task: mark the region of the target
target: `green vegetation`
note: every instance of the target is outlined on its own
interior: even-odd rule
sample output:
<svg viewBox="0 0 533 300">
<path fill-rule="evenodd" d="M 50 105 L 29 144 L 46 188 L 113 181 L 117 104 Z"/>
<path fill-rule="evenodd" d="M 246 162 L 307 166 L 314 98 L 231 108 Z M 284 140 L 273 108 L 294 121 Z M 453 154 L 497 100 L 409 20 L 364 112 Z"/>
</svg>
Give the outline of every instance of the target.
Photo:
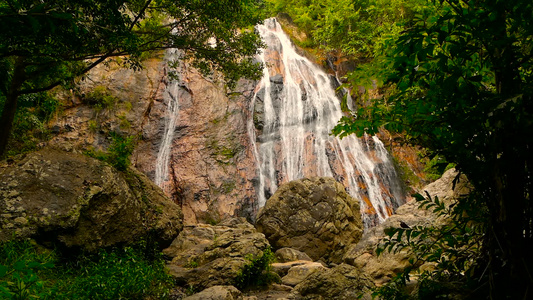
<svg viewBox="0 0 533 300">
<path fill-rule="evenodd" d="M 148 56 L 147 52 L 177 47 L 184 51 L 185 59 L 194 58 L 194 65 L 205 74 L 215 70 L 224 75 L 229 87 L 233 86 L 240 77 L 258 78 L 260 74 L 259 65 L 251 59 L 261 44 L 259 37 L 251 30 L 245 29 L 261 20 L 259 10 L 261 2 L 256 0 L 238 1 L 229 0 L 211 1 L 178 1 L 162 0 L 104 1 L 100 0 L 80 1 L 60 1 L 15 0 L 0 2 L 0 101 L 3 105 L 0 121 L 0 157 L 4 156 L 21 97 L 49 90 L 61 85 L 72 85 L 76 79 L 108 59 L 119 57 L 123 66 L 135 69 L 142 68 L 141 60 Z"/>
<path fill-rule="evenodd" d="M 387 237 L 378 247 L 377 251 L 378 255 L 386 251 L 393 252 L 406 251 L 411 257 L 409 261 L 410 266 L 401 273 L 397 275 L 391 283 L 379 288 L 374 292 L 374 296 L 379 296 L 385 299 L 419 299 L 452 298 L 459 295 L 467 296 L 471 299 L 482 299 L 484 290 L 475 290 L 479 283 L 474 275 L 475 269 L 484 266 L 479 264 L 482 260 L 483 241 L 487 223 L 488 211 L 479 205 L 479 198 L 474 193 L 452 203 L 445 204 L 436 197 L 432 199 L 428 194 L 426 198 L 418 194 L 414 195 L 419 207 L 432 212 L 437 217 L 448 220 L 443 224 L 428 227 L 422 226 L 417 226 L 410 228 L 389 228 L 385 230 Z M 405 283 L 413 276 L 418 276 L 418 288 L 415 295 L 408 295 L 405 290 Z M 433 267 L 420 270 L 423 263 L 431 263 Z"/>
<path fill-rule="evenodd" d="M 229 145 L 221 145 L 218 140 L 214 138 L 210 138 L 210 139 L 206 141 L 206 147 L 213 150 L 211 157 L 216 160 L 218 164 L 227 165 L 232 163 L 232 159 L 241 151 L 243 146 L 239 144 L 236 140 L 234 136 L 229 136 L 224 143 Z"/>
<path fill-rule="evenodd" d="M 93 107 L 97 110 L 107 109 L 111 110 L 115 107 L 119 100 L 118 98 L 110 94 L 110 92 L 107 87 L 103 86 L 96 86 L 88 93 L 83 98 L 83 102 Z"/>
<path fill-rule="evenodd" d="M 22 153 L 34 151 L 39 143 L 48 140 L 51 134 L 46 123 L 61 109 L 61 104 L 58 99 L 54 98 L 49 93 L 43 92 L 35 94 L 21 96 L 20 102 L 18 107 L 18 111 L 14 117 L 13 128 L 10 136 L 11 142 L 6 152 L 6 156 L 10 157 Z M 5 99 L 0 96 L 0 114 L 4 105 Z"/>
<path fill-rule="evenodd" d="M 279 276 L 271 270 L 271 265 L 275 258 L 274 254 L 269 247 L 263 251 L 262 255 L 255 258 L 251 256 L 247 257 L 248 261 L 249 261 L 238 274 L 234 280 L 234 286 L 241 290 L 259 287 L 263 287 L 279 280 Z"/>
<path fill-rule="evenodd" d="M 136 136 L 131 136 L 125 137 L 117 133 L 112 132 L 110 136 L 111 140 L 111 143 L 106 152 L 90 149 L 84 153 L 89 156 L 106 162 L 110 164 L 118 170 L 123 171 L 127 170 L 131 163 L 130 161 L 130 157 L 133 152 L 135 146 L 136 140 Z"/>
<path fill-rule="evenodd" d="M 397 36 L 403 27 L 397 23 L 411 20 L 415 14 L 426 9 L 426 1 L 422 0 L 329 0 L 325 1 L 311 0 L 267 0 L 271 15 L 281 12 L 289 14 L 297 26 L 308 34 L 311 40 L 307 46 L 312 47 L 319 47 L 327 51 L 332 50 L 340 50 L 346 55 L 350 55 L 362 59 L 372 58 L 380 54 L 385 46 L 385 41 L 392 36 Z"/>
<path fill-rule="evenodd" d="M 371 106 L 359 108 L 356 114 L 344 117 L 333 132 L 338 135 L 376 133 L 382 125 L 389 131 L 403 133 L 409 140 L 430 150 L 433 154 L 455 164 L 457 169 L 466 174 L 476 190 L 475 196 L 463 199 L 459 202 L 469 207 L 476 203 L 478 210 L 487 211 L 487 218 L 482 221 L 483 240 L 472 263 L 461 265 L 468 282 L 476 282 L 467 288 L 470 292 L 488 291 L 479 297 L 524 299 L 531 295 L 527 287 L 533 286 L 533 257 L 533 205 L 531 201 L 533 153 L 533 105 L 533 25 L 533 3 L 526 1 L 483 0 L 479 1 L 455 0 L 433 1 L 428 10 L 421 10 L 397 37 L 387 41 L 390 50 L 374 60 L 371 68 L 377 72 L 366 72 L 382 78 L 389 90 L 384 98 L 373 100 Z M 444 259 L 451 254 L 432 248 L 427 251 Z M 459 259 L 451 255 L 451 262 L 461 264 Z M 437 274 L 433 274 L 428 278 L 438 281 Z M 455 237 L 461 232 L 450 232 Z"/>
<path fill-rule="evenodd" d="M 29 241 L 10 241 L 0 245 L 0 298 L 5 299 L 141 299 L 147 297 L 154 297 L 160 300 L 168 297 L 172 282 L 170 275 L 166 273 L 161 255 L 153 246 L 145 242 L 140 242 L 133 246 L 100 251 L 96 254 L 83 254 L 72 257 L 62 257 L 59 252 L 41 248 Z"/>
</svg>

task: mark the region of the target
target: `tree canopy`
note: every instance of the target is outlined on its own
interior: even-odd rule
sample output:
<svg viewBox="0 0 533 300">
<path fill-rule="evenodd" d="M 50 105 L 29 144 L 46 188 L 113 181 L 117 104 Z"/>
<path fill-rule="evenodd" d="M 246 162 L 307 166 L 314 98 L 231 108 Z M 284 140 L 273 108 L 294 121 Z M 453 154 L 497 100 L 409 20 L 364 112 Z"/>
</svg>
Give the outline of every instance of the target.
<svg viewBox="0 0 533 300">
<path fill-rule="evenodd" d="M 476 265 L 471 267 L 480 285 L 490 286 L 490 297 L 494 299 L 524 299 L 532 296 L 527 287 L 533 286 L 533 261 L 530 255 L 533 251 L 533 207 L 530 196 L 533 186 L 533 91 L 533 4 L 527 1 L 515 0 L 442 0 L 434 2 L 436 10 L 417 16 L 392 44 L 393 49 L 383 61 L 382 69 L 387 69 L 388 96 L 374 101 L 371 106 L 360 108 L 357 113 L 343 118 L 334 132 L 341 135 L 352 134 L 377 133 L 382 126 L 391 131 L 404 133 L 414 141 L 446 157 L 448 161 L 457 163 L 457 168 L 466 174 L 476 189 L 476 199 L 469 199 L 488 210 L 482 254 Z"/>
<path fill-rule="evenodd" d="M 0 0 L 0 99 L 4 104 L 0 121 L 0 157 L 6 146 L 19 96 L 44 91 L 68 82 L 90 70 L 110 57 L 128 55 L 124 62 L 127 67 L 140 68 L 140 55 L 146 51 L 173 48 L 180 48 L 190 57 L 194 57 L 196 66 L 202 71 L 219 70 L 231 86 L 242 76 L 253 77 L 258 75 L 259 66 L 251 60 L 261 43 L 259 37 L 249 28 L 260 21 L 259 0 L 224 0 L 220 1 L 194 0 L 169 1 L 165 0 L 102 1 L 98 0 L 68 1 Z"/>
</svg>

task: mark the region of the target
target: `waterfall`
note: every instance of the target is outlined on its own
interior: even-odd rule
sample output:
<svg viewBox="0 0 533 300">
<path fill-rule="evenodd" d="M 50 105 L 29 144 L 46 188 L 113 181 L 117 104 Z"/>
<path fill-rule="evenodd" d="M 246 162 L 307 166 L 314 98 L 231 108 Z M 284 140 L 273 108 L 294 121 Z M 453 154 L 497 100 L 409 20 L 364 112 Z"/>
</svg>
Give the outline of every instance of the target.
<svg viewBox="0 0 533 300">
<path fill-rule="evenodd" d="M 298 54 L 287 35 L 283 32 L 277 20 L 273 18 L 256 27 L 267 46 L 258 56 L 258 60 L 265 64 L 263 76 L 256 89 L 250 108 L 253 114 L 248 129 L 258 167 L 258 178 L 257 189 L 259 206 L 263 206 L 266 200 L 278 187 L 281 183 L 304 177 L 319 176 L 330 176 L 343 183 L 351 195 L 360 200 L 365 226 L 371 226 L 381 222 L 393 213 L 394 209 L 404 201 L 393 165 L 383 144 L 377 137 L 365 137 L 361 139 L 351 136 L 340 139 L 329 134 L 343 114 L 330 77 L 306 58 Z"/>
<path fill-rule="evenodd" d="M 165 66 L 166 76 L 166 86 L 162 96 L 167 107 L 165 121 L 165 126 L 158 153 L 156 160 L 155 176 L 154 181 L 157 185 L 164 189 L 164 184 L 168 181 L 170 156 L 172 143 L 174 136 L 175 128 L 179 113 L 180 67 L 180 51 L 177 49 L 168 49 L 165 54 L 166 68 Z"/>
</svg>

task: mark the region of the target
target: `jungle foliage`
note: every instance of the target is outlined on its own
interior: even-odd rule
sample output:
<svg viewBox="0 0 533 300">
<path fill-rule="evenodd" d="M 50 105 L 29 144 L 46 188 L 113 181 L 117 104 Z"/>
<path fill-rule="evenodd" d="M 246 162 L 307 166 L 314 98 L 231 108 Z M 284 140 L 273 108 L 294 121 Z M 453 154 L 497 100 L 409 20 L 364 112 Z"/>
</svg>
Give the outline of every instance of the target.
<svg viewBox="0 0 533 300">
<path fill-rule="evenodd" d="M 142 299 L 150 298 L 167 299 L 173 282 L 170 275 L 165 272 L 164 262 L 159 251 L 153 244 L 143 241 L 131 246 L 102 250 L 97 253 L 81 253 L 74 256 L 65 256 L 59 251 L 53 251 L 37 246 L 33 241 L 14 240 L 0 244 L 0 298 L 5 299 Z"/>
<path fill-rule="evenodd" d="M 370 106 L 359 108 L 357 112 L 343 118 L 333 132 L 338 135 L 376 133 L 382 126 L 391 131 L 404 133 L 411 141 L 429 149 L 449 162 L 456 163 L 457 169 L 466 174 L 476 190 L 475 197 L 460 200 L 467 203 L 475 203 L 482 210 L 487 210 L 487 218 L 484 224 L 483 241 L 474 263 L 463 265 L 463 272 L 476 278 L 477 286 L 473 290 L 484 289 L 488 291 L 484 297 L 495 299 L 525 299 L 531 297 L 533 291 L 527 288 L 533 286 L 533 258 L 533 206 L 531 202 L 533 153 L 533 92 L 533 4 L 527 1 L 513 0 L 509 1 L 495 0 L 470 1 L 464 0 L 441 0 L 430 3 L 434 7 L 416 16 L 395 39 L 389 41 L 390 51 L 375 61 L 388 88 L 388 93 L 384 98 L 374 100 Z M 450 251 L 441 253 L 442 258 L 451 255 Z"/>
<path fill-rule="evenodd" d="M 381 53 L 384 46 L 384 42 L 392 36 L 397 36 L 403 28 L 400 22 L 411 20 L 415 14 L 427 9 L 426 0 L 396 0 L 392 1 L 380 0 L 328 0 L 324 1 L 312 0 L 267 0 L 271 16 L 281 12 L 288 13 L 296 25 L 311 37 L 310 47 L 320 47 L 325 50 L 340 50 L 346 55 L 350 55 L 362 59 L 373 58 Z"/>
<path fill-rule="evenodd" d="M 175 48 L 183 49 L 186 57 L 194 57 L 196 66 L 206 74 L 216 69 L 224 75 L 230 87 L 242 76 L 253 78 L 259 76 L 259 65 L 253 62 L 252 58 L 261 44 L 259 37 L 249 27 L 261 21 L 259 10 L 261 2 L 257 0 L 246 0 L 198 1 L 186 0 L 174 1 L 164 0 L 102 1 L 98 0 L 74 1 L 61 0 L 55 1 L 10 0 L 0 2 L 0 101 L 3 105 L 0 120 L 0 157 L 4 153 L 21 96 L 46 91 L 60 85 L 67 85 L 110 57 L 124 56 L 123 65 L 135 69 L 142 68 L 141 60 L 147 51 Z"/>
</svg>

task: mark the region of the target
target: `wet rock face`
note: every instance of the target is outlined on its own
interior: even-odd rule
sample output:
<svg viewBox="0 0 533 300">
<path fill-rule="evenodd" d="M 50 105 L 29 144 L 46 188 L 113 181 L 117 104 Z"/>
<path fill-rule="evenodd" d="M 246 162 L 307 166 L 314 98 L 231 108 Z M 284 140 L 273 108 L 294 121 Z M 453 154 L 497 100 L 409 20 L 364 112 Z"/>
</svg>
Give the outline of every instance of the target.
<svg viewBox="0 0 533 300">
<path fill-rule="evenodd" d="M 103 162 L 78 154 L 49 149 L 45 149 L 29 155 L 18 163 L 0 168 L 0 227 L 0 240 L 6 240 L 14 237 L 34 237 L 43 242 L 58 243 L 63 246 L 79 248 L 92 251 L 96 249 L 134 241 L 150 235 L 164 243 L 169 243 L 178 234 L 182 227 L 182 215 L 179 207 L 167 198 L 160 189 L 156 186 L 144 175 L 132 169 L 128 174 L 119 172 Z"/>
<path fill-rule="evenodd" d="M 265 207 L 258 213 L 256 226 L 260 232 L 264 233 L 274 248 L 290 247 L 306 253 L 315 261 L 320 259 L 327 263 L 339 263 L 348 245 L 356 243 L 362 235 L 363 227 L 360 215 L 359 203 L 346 193 L 344 186 L 337 182 L 332 178 L 322 177 L 316 177 L 292 181 L 281 186 L 271 198 L 267 201 Z"/>
<path fill-rule="evenodd" d="M 269 246 L 268 242 L 263 234 L 256 231 L 254 227 L 243 218 L 231 218 L 217 225 L 200 224 L 186 227 L 172 243 L 170 247 L 164 250 L 164 254 L 173 259 L 168 265 L 170 273 L 175 279 L 177 284 L 185 287 L 192 286 L 199 288 L 205 288 L 220 285 L 231 284 L 233 280 L 248 261 L 246 257 L 250 256 L 255 257 L 260 256 Z"/>
</svg>

